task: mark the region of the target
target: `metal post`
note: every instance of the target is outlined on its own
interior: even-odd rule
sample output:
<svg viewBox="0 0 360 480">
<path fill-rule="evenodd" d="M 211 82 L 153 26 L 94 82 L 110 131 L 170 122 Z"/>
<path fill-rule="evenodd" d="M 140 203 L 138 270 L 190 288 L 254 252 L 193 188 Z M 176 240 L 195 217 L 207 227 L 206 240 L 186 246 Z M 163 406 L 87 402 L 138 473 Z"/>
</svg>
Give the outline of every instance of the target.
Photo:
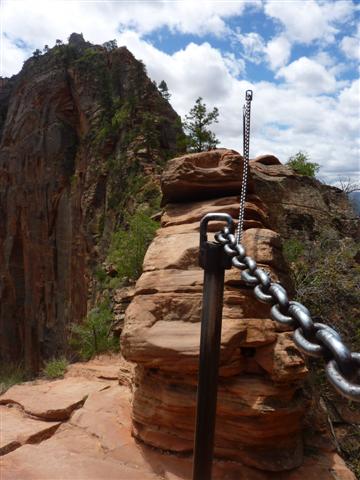
<svg viewBox="0 0 360 480">
<path fill-rule="evenodd" d="M 208 221 L 215 220 L 227 221 L 229 227 L 233 228 L 232 218 L 226 214 L 208 214 L 202 220 L 200 226 L 200 265 L 204 270 L 203 301 L 202 308 L 199 371 L 194 449 L 193 472 L 193 480 L 210 480 L 211 476 L 214 445 L 214 439 L 216 416 L 218 370 L 220 350 L 224 281 L 224 270 L 231 267 L 231 262 L 225 254 L 222 245 L 207 241 L 206 229 Z"/>
</svg>

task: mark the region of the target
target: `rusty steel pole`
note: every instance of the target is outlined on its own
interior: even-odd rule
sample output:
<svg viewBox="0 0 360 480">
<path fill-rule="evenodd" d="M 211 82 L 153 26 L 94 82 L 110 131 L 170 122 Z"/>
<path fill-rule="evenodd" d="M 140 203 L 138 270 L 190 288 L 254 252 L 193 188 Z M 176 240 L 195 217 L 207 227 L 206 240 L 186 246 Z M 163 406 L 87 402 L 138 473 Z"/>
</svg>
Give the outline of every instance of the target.
<svg viewBox="0 0 360 480">
<path fill-rule="evenodd" d="M 233 220 L 228 214 L 207 214 L 200 222 L 200 253 L 199 262 L 204 271 L 203 298 L 201 320 L 201 331 L 199 365 L 199 374 L 197 396 L 196 418 L 194 448 L 193 471 L 193 480 L 211 480 L 216 414 L 218 375 L 218 371 L 220 352 L 224 280 L 224 273 L 226 269 L 231 267 L 231 260 L 227 257 L 221 244 L 207 241 L 207 225 L 209 221 L 226 221 L 233 231 Z"/>
</svg>

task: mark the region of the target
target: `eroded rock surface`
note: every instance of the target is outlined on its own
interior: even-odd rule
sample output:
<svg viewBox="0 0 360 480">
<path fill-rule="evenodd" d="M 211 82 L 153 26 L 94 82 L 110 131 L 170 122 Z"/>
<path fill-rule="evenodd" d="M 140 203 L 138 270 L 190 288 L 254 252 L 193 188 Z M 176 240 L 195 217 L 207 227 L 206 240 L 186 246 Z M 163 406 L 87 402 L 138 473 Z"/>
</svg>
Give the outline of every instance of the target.
<svg viewBox="0 0 360 480">
<path fill-rule="evenodd" d="M 318 233 L 328 229 L 333 229 L 344 235 L 360 238 L 360 224 L 346 194 L 338 188 L 323 184 L 315 178 L 299 175 L 286 165 L 282 165 L 276 157 L 269 155 L 264 155 L 250 161 L 251 176 L 254 190 L 270 208 L 268 212 L 268 219 L 273 228 L 279 232 L 283 238 L 290 238 L 295 232 L 305 238 L 314 239 Z"/>
<path fill-rule="evenodd" d="M 48 420 L 64 420 L 68 419 L 73 411 L 82 405 L 90 393 L 104 389 L 108 387 L 107 383 L 94 380 L 83 379 L 80 382 L 78 378 L 69 378 L 62 380 L 57 380 L 50 382 L 41 380 L 33 382 L 13 386 L 6 392 L 0 396 L 0 404 L 4 405 L 13 404 L 20 405 L 25 412 L 33 416 Z"/>
<path fill-rule="evenodd" d="M 164 202 L 185 202 L 195 199 L 197 200 L 235 195 L 241 190 L 242 163 L 238 161 L 240 159 L 236 151 L 220 149 L 207 152 L 203 152 L 196 155 L 191 154 L 176 158 L 168 162 L 166 170 L 163 174 L 162 179 L 162 189 L 164 196 Z"/>
<path fill-rule="evenodd" d="M 70 418 L 61 422 L 50 422 L 35 418 L 14 407 L 0 406 L 2 437 L 0 464 L 1 480 L 96 480 L 190 480 L 192 476 L 192 459 L 191 454 L 179 456 L 151 448 L 142 442 L 138 442 L 131 434 L 131 390 L 113 381 L 107 381 L 107 388 L 102 388 L 103 381 L 96 380 L 97 376 L 103 377 L 108 373 L 102 357 L 85 364 L 74 364 L 70 369 L 69 375 L 73 382 L 82 385 L 90 380 L 79 375 L 81 371 L 93 372 L 92 382 L 99 382 L 99 388 L 92 391 L 81 406 L 70 414 Z M 341 458 L 327 447 L 326 449 L 312 448 L 312 455 L 306 457 L 302 467 L 293 471 L 271 473 L 258 470 L 237 462 L 215 459 L 213 467 L 213 480 L 298 480 L 302 479 L 331 480 L 356 480 L 347 468 Z M 244 394 L 244 398 L 251 403 L 264 401 L 273 388 L 269 382 L 267 388 L 261 388 L 262 393 L 257 396 L 256 390 Z M 122 361 L 120 356 L 107 357 L 107 367 L 117 368 Z M 33 384 L 27 383 L 22 386 L 23 395 L 29 397 L 35 393 Z M 68 402 L 59 392 L 58 405 L 62 410 L 66 409 Z M 68 384 L 68 378 L 56 382 L 66 389 Z M 100 372 L 102 363 L 105 371 Z M 245 383 L 242 388 L 247 391 Z M 197 380 L 194 376 L 194 387 Z M 43 382 L 49 384 L 55 382 Z"/>
<path fill-rule="evenodd" d="M 211 152 L 189 155 L 171 160 L 161 180 L 165 201 L 179 203 L 167 203 L 161 221 L 161 226 L 144 259 L 143 272 L 135 287 L 135 297 L 126 312 L 125 325 L 122 335 L 122 354 L 129 360 L 137 364 L 132 412 L 134 435 L 145 443 L 164 449 L 180 452 L 192 452 L 199 348 L 203 273 L 198 264 L 199 236 L 199 221 L 208 212 L 225 212 L 236 218 L 238 211 L 239 197 L 235 196 L 240 190 L 242 157 L 233 151 L 219 150 Z M 269 307 L 257 301 L 236 270 L 226 272 L 225 285 L 215 452 L 218 457 L 233 459 L 266 471 L 281 471 L 299 466 L 303 461 L 302 420 L 306 406 L 301 394 L 301 383 L 307 372 L 304 363 L 287 332 L 280 332 L 269 316 Z M 252 181 L 250 176 L 250 189 L 245 208 L 245 227 L 243 241 L 248 253 L 265 269 L 291 287 L 287 274 L 287 267 L 282 256 L 280 235 L 269 228 L 268 206 L 253 191 Z M 274 167 L 279 163 L 273 156 L 265 161 Z"/>
<path fill-rule="evenodd" d="M 0 406 L 1 433 L 0 438 L 0 455 L 4 455 L 26 443 L 37 443 L 42 440 L 51 436 L 61 423 L 55 422 L 41 422 L 26 415 L 20 408 L 11 405 L 9 406 Z"/>
</svg>

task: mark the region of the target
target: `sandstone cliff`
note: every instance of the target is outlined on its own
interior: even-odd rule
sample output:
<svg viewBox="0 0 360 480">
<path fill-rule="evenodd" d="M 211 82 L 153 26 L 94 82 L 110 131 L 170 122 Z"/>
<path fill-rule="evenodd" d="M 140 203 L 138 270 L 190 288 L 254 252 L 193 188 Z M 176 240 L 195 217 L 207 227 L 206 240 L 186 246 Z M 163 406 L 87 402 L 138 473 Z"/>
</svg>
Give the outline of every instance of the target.
<svg viewBox="0 0 360 480">
<path fill-rule="evenodd" d="M 43 55 L 27 60 L 21 72 L 11 79 L 2 79 L 0 86 L 0 360 L 24 361 L 29 370 L 38 371 L 40 358 L 54 356 L 64 350 L 69 322 L 79 322 L 86 314 L 94 269 L 102 260 L 112 232 L 121 222 L 126 211 L 132 208 L 136 191 L 135 180 L 143 174 L 147 179 L 156 178 L 159 165 L 175 152 L 177 135 L 181 132 L 177 115 L 146 75 L 144 66 L 124 47 L 111 49 L 89 44 L 80 35 L 72 34 L 67 45 L 58 45 Z"/>
</svg>

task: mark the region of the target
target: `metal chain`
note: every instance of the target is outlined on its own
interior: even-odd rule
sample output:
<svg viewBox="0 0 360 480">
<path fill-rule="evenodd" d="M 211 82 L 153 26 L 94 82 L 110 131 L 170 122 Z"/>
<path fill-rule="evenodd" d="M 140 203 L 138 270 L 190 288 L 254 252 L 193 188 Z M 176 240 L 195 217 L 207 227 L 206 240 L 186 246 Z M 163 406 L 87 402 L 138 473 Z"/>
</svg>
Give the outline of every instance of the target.
<svg viewBox="0 0 360 480">
<path fill-rule="evenodd" d="M 360 402 L 360 353 L 351 352 L 343 342 L 338 332 L 326 324 L 314 322 L 311 317 L 309 310 L 299 302 L 289 300 L 286 290 L 280 283 L 272 282 L 269 275 L 262 269 L 257 266 L 256 261 L 247 255 L 244 246 L 239 243 L 227 226 L 222 231 L 215 234 L 216 241 L 224 246 L 224 251 L 232 260 L 232 265 L 241 270 L 241 278 L 249 285 L 254 287 L 254 294 L 259 301 L 272 305 L 270 313 L 272 319 L 282 324 L 295 329 L 293 339 L 300 351 L 309 356 L 323 358 L 326 364 L 325 369 L 328 380 L 340 394 L 351 400 Z"/>
<path fill-rule="evenodd" d="M 245 96 L 245 103 L 243 109 L 243 164 L 242 181 L 240 197 L 240 202 L 238 223 L 236 233 L 236 239 L 237 243 L 240 243 L 242 237 L 244 220 L 245 208 L 245 200 L 246 196 L 248 175 L 249 163 L 249 156 L 250 134 L 250 125 L 251 103 L 253 96 L 252 90 L 247 90 Z"/>
</svg>

